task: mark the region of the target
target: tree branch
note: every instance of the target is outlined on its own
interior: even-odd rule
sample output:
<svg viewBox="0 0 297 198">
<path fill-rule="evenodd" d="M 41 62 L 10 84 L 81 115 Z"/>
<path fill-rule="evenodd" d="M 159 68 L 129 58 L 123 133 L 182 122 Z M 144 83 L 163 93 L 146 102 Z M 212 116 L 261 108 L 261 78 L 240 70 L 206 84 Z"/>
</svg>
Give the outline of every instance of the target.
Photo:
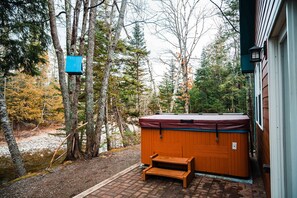
<svg viewBox="0 0 297 198">
<path fill-rule="evenodd" d="M 62 14 L 66 14 L 66 12 L 65 11 L 61 11 L 58 15 L 55 16 L 58 17 Z M 48 18 L 47 22 L 49 20 Z"/>
<path fill-rule="evenodd" d="M 128 33 L 126 28 L 125 27 L 127 26 L 123 25 L 123 29 L 124 29 L 126 34 L 129 40 L 131 38 Z M 120 13 L 120 10 L 116 1 L 114 1 L 114 3 L 118 12 Z"/>
<path fill-rule="evenodd" d="M 105 1 L 106 0 L 102 0 L 101 2 L 96 5 L 89 7 L 88 8 L 88 9 L 92 9 L 97 7 L 104 3 Z"/>
<path fill-rule="evenodd" d="M 91 9 L 95 8 L 99 6 L 105 2 L 105 0 L 102 0 L 101 2 L 96 5 L 92 6 L 91 6 L 87 8 L 88 10 Z M 57 15 L 54 17 L 58 17 L 62 14 L 66 14 L 66 11 L 62 11 Z M 48 19 L 42 22 L 43 23 L 48 22 L 50 19 Z"/>
<path fill-rule="evenodd" d="M 158 15 L 155 15 L 153 16 L 148 19 L 137 20 L 125 25 L 124 27 L 127 27 L 135 24 L 136 23 L 152 24 L 156 24 L 156 21 L 147 21 L 154 18 Z"/>
<path fill-rule="evenodd" d="M 240 33 L 235 27 L 232 23 L 227 17 L 224 13 L 220 6 L 216 4 L 213 0 L 210 0 L 210 2 L 214 4 L 219 10 L 223 16 L 231 26 L 234 31 L 238 33 Z"/>
</svg>

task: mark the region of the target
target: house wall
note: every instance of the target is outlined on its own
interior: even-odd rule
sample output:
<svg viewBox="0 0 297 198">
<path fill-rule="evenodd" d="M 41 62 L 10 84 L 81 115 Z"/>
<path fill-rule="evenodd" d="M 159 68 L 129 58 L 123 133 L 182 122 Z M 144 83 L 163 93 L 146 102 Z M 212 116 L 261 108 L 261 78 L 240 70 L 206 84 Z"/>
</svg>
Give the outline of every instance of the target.
<svg viewBox="0 0 297 198">
<path fill-rule="evenodd" d="M 278 10 L 280 6 L 279 6 L 282 1 L 280 0 L 256 0 L 256 10 L 255 29 L 255 37 L 256 43 L 259 47 L 264 45 L 264 41 L 267 40 L 268 36 L 270 35 L 271 31 L 276 19 L 276 16 L 279 10 Z"/>
<path fill-rule="evenodd" d="M 269 198 L 271 194 L 270 185 L 270 172 L 264 172 L 263 165 L 265 164 L 270 165 L 269 132 L 269 100 L 268 85 L 269 87 L 268 78 L 268 70 L 269 64 L 267 60 L 267 57 L 263 56 L 262 63 L 262 96 L 263 104 L 262 108 L 263 118 L 263 124 L 261 128 L 256 123 L 257 145 L 257 154 L 259 166 L 262 173 L 263 180 L 266 192 Z M 264 43 L 268 38 L 271 32 L 271 30 L 275 22 L 275 20 L 281 1 L 279 0 L 256 0 L 256 7 L 255 30 L 255 42 L 257 46 L 264 46 Z"/>
<path fill-rule="evenodd" d="M 257 155 L 259 166 L 261 171 L 264 184 L 267 195 L 267 197 L 270 197 L 270 175 L 267 171 L 266 173 L 262 168 L 264 164 L 266 164 L 270 165 L 270 159 L 269 138 L 269 121 L 268 92 L 268 69 L 267 71 L 268 64 L 266 60 L 264 60 L 262 66 L 262 94 L 263 106 L 262 110 L 263 116 L 263 128 L 262 130 L 258 124 L 256 124 L 257 144 Z"/>
</svg>

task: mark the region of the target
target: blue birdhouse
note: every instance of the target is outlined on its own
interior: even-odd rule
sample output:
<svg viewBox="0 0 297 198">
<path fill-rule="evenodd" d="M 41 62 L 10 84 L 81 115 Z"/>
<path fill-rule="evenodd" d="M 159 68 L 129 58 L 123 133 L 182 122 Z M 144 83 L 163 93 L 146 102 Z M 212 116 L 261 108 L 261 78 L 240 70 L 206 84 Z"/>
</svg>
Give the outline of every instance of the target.
<svg viewBox="0 0 297 198">
<path fill-rule="evenodd" d="M 82 56 L 67 56 L 66 59 L 66 65 L 65 72 L 71 75 L 81 75 L 83 73 Z"/>
</svg>

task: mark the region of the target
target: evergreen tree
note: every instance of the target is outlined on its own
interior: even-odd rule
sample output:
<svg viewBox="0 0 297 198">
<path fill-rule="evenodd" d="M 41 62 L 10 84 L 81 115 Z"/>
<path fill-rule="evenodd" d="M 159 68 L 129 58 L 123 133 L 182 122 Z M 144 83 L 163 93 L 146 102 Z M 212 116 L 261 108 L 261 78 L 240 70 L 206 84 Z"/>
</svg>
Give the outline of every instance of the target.
<svg viewBox="0 0 297 198">
<path fill-rule="evenodd" d="M 173 85 L 170 78 L 168 74 L 166 73 L 163 78 L 159 86 L 160 96 L 160 104 L 163 112 L 170 112 L 170 103 L 172 99 L 173 89 Z"/>
<path fill-rule="evenodd" d="M 1 55 L 0 62 L 2 75 L 7 76 L 11 70 L 21 70 L 29 74 L 33 74 L 34 75 L 39 74 L 39 70 L 37 66 L 40 62 L 44 63 L 46 61 L 43 55 L 46 51 L 49 38 L 47 32 L 47 23 L 44 21 L 47 17 L 47 0 L 38 0 L 30 2 L 24 1 L 13 0 L 9 1 L 0 1 L 0 24 L 1 28 L 0 35 L 0 41 L 1 45 L 0 49 Z"/>
<path fill-rule="evenodd" d="M 174 88 L 174 80 L 173 82 L 175 71 L 176 73 L 176 67 L 174 64 L 173 60 L 171 60 L 169 67 L 164 75 L 162 80 L 159 86 L 159 93 L 160 101 L 160 105 L 162 109 L 162 112 L 170 112 L 170 104 L 172 99 Z"/>
<path fill-rule="evenodd" d="M 245 97 L 246 90 L 244 86 L 244 76 L 240 74 L 239 64 L 231 57 L 228 51 L 229 48 L 227 40 L 223 33 L 219 31 L 215 41 L 203 50 L 201 57 L 201 68 L 196 70 L 195 87 L 191 91 L 191 112 L 246 112 Z"/>
<path fill-rule="evenodd" d="M 129 44 L 127 50 L 128 59 L 127 59 L 123 73 L 123 81 L 121 87 L 123 88 L 122 93 L 122 99 L 125 104 L 130 114 L 136 116 L 142 115 L 144 111 L 141 107 L 142 97 L 145 93 L 147 89 L 144 82 L 147 71 L 144 67 L 146 63 L 146 59 L 149 53 L 146 48 L 144 36 L 139 24 L 136 22 L 132 33 L 132 37 L 128 44 Z"/>
</svg>

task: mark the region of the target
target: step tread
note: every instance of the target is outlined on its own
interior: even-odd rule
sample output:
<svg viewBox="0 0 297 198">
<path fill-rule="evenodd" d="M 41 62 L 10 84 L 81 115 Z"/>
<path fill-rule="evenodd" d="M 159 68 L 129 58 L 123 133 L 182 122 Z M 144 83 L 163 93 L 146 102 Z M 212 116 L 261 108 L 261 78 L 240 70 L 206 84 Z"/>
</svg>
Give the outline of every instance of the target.
<svg viewBox="0 0 297 198">
<path fill-rule="evenodd" d="M 146 171 L 146 174 L 151 175 L 163 176 L 168 177 L 179 179 L 183 179 L 187 174 L 190 174 L 187 171 L 175 170 L 161 168 L 155 167 L 153 167 Z"/>
<path fill-rule="evenodd" d="M 190 158 L 173 157 L 166 156 L 156 156 L 156 157 L 152 159 L 155 162 L 161 162 L 165 163 L 178 164 L 187 165 L 189 163 L 190 159 Z"/>
</svg>

